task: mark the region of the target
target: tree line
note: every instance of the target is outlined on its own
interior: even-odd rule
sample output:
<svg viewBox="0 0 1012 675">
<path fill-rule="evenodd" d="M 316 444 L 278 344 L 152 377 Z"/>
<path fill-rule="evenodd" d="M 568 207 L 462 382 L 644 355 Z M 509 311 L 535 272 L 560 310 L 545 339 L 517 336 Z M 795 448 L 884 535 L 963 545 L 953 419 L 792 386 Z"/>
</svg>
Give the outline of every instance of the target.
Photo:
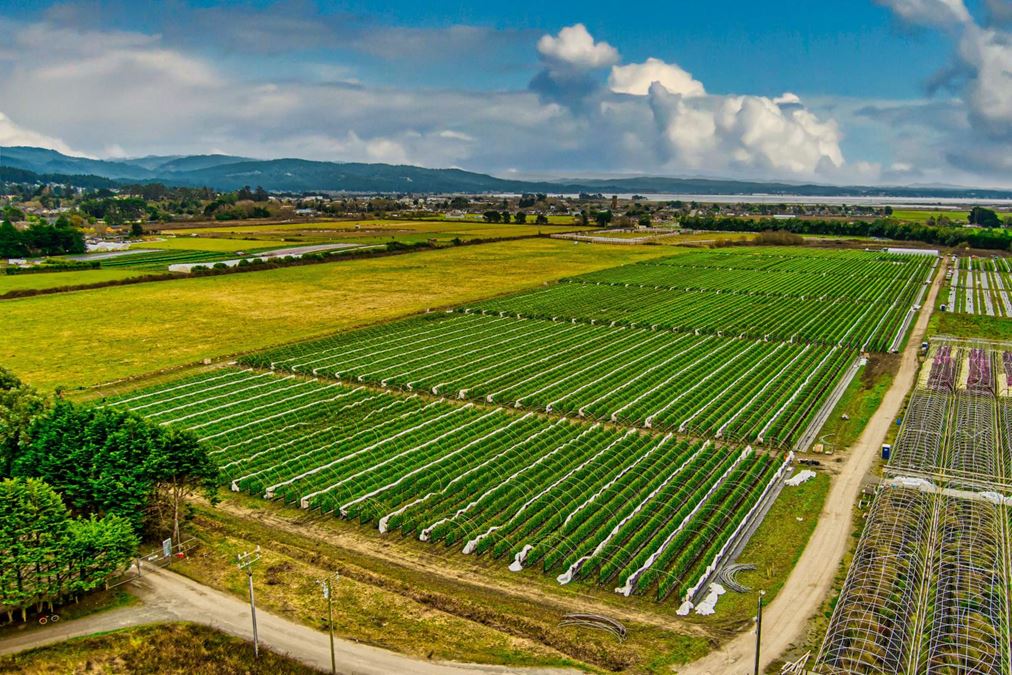
<svg viewBox="0 0 1012 675">
<path fill-rule="evenodd" d="M 513 214 L 506 210 L 500 212 L 496 210 L 488 210 L 483 213 L 483 220 L 487 223 L 500 223 L 507 224 L 511 223 L 520 224 L 526 224 L 528 220 L 528 214 L 523 211 L 519 211 Z M 545 214 L 537 214 L 534 219 L 534 224 L 541 225 L 546 225 L 550 222 Z"/>
<path fill-rule="evenodd" d="M 57 606 L 100 587 L 129 566 L 144 535 L 171 535 L 178 542 L 187 497 L 201 491 L 213 496 L 219 473 L 193 433 L 163 428 L 127 411 L 75 403 L 42 394 L 0 367 L 0 609 L 10 620 Z"/>
<path fill-rule="evenodd" d="M 1012 250 L 1012 235 L 1006 229 L 990 228 L 942 227 L 911 223 L 904 223 L 889 219 L 881 219 L 869 222 L 859 221 L 792 219 L 788 220 L 703 216 L 680 218 L 681 227 L 691 229 L 738 232 L 781 231 L 803 234 L 874 237 L 904 241 L 916 241 L 939 246 L 956 247 L 965 245 L 974 248 L 1000 250 Z"/>
<path fill-rule="evenodd" d="M 34 223 L 24 230 L 19 230 L 6 218 L 0 224 L 0 258 L 17 258 L 33 256 L 47 256 L 84 253 L 86 249 L 84 235 L 82 231 L 74 227 L 62 217 L 54 224 Z"/>
</svg>

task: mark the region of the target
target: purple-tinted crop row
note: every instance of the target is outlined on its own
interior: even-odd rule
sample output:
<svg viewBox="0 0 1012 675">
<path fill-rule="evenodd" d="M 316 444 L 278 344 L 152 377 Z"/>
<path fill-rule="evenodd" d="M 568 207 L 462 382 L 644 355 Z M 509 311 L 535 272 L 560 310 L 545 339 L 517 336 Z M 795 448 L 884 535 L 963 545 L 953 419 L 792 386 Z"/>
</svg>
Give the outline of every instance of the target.
<svg viewBox="0 0 1012 675">
<path fill-rule="evenodd" d="M 953 390 L 955 385 L 955 360 L 953 359 L 951 346 L 943 345 L 937 351 L 934 358 L 928 380 L 928 388 L 941 391 L 948 390 Z"/>
</svg>

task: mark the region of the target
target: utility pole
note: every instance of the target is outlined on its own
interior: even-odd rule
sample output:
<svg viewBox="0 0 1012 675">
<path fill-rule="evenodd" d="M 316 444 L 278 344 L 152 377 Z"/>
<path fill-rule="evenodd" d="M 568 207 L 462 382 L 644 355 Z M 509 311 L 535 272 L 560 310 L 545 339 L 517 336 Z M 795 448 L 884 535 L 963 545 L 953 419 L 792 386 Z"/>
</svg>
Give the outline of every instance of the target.
<svg viewBox="0 0 1012 675">
<path fill-rule="evenodd" d="M 328 611 L 328 626 L 331 656 L 332 674 L 336 675 L 336 657 L 334 643 L 333 618 L 333 610 L 332 606 L 333 598 L 333 588 L 339 578 L 339 573 L 335 572 L 333 579 L 325 578 L 319 582 L 323 592 L 324 597 L 327 601 Z"/>
<path fill-rule="evenodd" d="M 259 655 L 258 638 L 253 581 L 253 565 L 260 560 L 260 547 L 258 546 L 253 553 L 247 552 L 238 554 L 237 559 L 237 564 L 239 568 L 247 573 L 252 622 L 254 650 L 256 659 Z"/>
<path fill-rule="evenodd" d="M 755 663 L 754 664 L 754 675 L 760 675 L 760 656 L 761 638 L 762 616 L 763 597 L 765 593 L 764 591 L 759 591 L 757 602 L 756 625 Z"/>
</svg>

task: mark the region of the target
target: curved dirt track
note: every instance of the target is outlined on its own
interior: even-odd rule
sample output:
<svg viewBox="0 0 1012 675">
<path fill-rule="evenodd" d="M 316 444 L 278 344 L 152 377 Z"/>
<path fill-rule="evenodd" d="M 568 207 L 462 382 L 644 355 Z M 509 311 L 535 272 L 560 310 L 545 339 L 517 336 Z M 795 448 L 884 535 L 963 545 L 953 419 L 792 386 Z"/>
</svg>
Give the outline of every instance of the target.
<svg viewBox="0 0 1012 675">
<path fill-rule="evenodd" d="M 840 472 L 835 478 L 811 539 L 780 593 L 764 610 L 761 667 L 762 671 L 804 636 L 809 620 L 818 610 L 831 588 L 849 542 L 853 512 L 863 481 L 873 465 L 890 426 L 899 414 L 907 393 L 914 385 L 918 369 L 918 352 L 939 290 L 943 282 L 946 265 L 943 260 L 933 281 L 903 353 L 898 371 L 891 386 L 857 442 L 850 448 L 849 455 Z M 744 675 L 753 673 L 755 646 L 755 631 L 747 631 L 698 661 L 678 668 L 679 675 Z"/>
<path fill-rule="evenodd" d="M 202 624 L 251 641 L 252 629 L 248 603 L 169 571 L 145 567 L 142 578 L 130 582 L 131 591 L 141 599 L 142 604 L 98 613 L 74 620 L 32 629 L 0 640 L 0 656 L 101 632 L 146 624 L 170 621 L 185 621 Z M 510 673 L 529 675 L 554 675 L 572 671 L 552 669 L 520 668 L 424 661 L 379 648 L 335 638 L 337 672 L 359 675 L 387 675 L 393 673 L 409 675 L 486 675 Z M 262 645 L 326 672 L 330 672 L 330 652 L 327 634 L 259 609 L 257 615 L 260 641 Z"/>
</svg>

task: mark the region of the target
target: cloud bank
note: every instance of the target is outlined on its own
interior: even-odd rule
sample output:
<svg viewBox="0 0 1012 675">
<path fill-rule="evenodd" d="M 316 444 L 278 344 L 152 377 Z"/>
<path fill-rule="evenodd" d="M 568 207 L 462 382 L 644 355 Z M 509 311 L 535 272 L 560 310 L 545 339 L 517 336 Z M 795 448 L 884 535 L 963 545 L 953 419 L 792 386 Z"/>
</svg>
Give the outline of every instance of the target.
<svg viewBox="0 0 1012 675">
<path fill-rule="evenodd" d="M 260 157 L 294 156 L 336 161 L 374 161 L 463 168 L 506 175 L 616 173 L 722 176 L 836 182 L 927 182 L 1012 184 L 1012 46 L 1006 0 L 988 0 L 985 18 L 976 20 L 961 0 L 875 0 L 890 9 L 899 21 L 939 35 L 952 47 L 952 64 L 932 79 L 935 97 L 912 101 L 880 101 L 804 96 L 787 91 L 771 96 L 716 92 L 678 63 L 654 57 L 627 63 L 618 49 L 579 23 L 542 35 L 467 26 L 424 28 L 389 26 L 367 32 L 368 21 L 344 15 L 316 21 L 296 4 L 255 10 L 233 22 L 217 8 L 193 10 L 177 28 L 157 32 L 115 30 L 90 22 L 70 4 L 32 23 L 0 18 L 0 34 L 11 36 L 0 51 L 0 144 L 32 144 L 99 156 L 223 152 Z M 355 63 L 316 53 L 333 43 L 393 63 L 429 63 L 478 51 L 512 69 L 516 49 L 526 54 L 529 87 L 489 91 L 395 86 L 357 72 Z M 302 34 L 312 55 L 275 67 L 291 34 Z M 222 27 L 217 52 L 205 52 L 195 46 L 215 26 Z M 870 145 L 883 148 L 873 162 L 852 150 Z"/>
<path fill-rule="evenodd" d="M 934 102 L 926 102 L 907 111 L 905 124 L 912 126 L 921 118 L 937 122 L 925 132 L 933 138 L 934 160 L 970 174 L 991 176 L 1007 185 L 1012 167 L 1012 33 L 1009 29 L 1012 18 L 1012 4 L 1006 0 L 986 0 L 987 13 L 981 22 L 974 18 L 963 0 L 881 0 L 899 19 L 912 25 L 930 28 L 951 39 L 954 46 L 950 65 L 931 79 L 931 91 L 951 93 L 949 114 L 942 118 L 936 117 L 937 108 Z M 873 118 L 880 111 L 872 110 L 868 112 Z"/>
</svg>

